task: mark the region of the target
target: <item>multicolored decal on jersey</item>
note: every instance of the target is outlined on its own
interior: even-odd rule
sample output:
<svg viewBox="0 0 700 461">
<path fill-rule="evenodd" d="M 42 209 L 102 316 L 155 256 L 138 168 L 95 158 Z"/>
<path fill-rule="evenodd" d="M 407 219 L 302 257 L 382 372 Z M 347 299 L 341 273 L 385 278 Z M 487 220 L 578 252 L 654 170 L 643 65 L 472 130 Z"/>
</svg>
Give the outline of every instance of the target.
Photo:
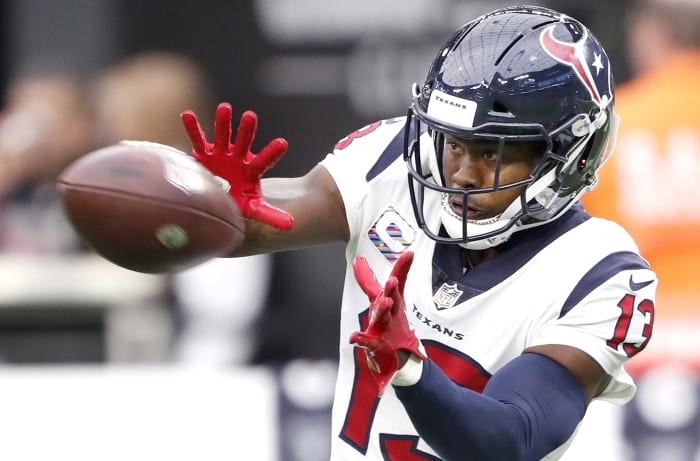
<svg viewBox="0 0 700 461">
<path fill-rule="evenodd" d="M 415 240 L 416 236 L 416 232 L 413 228 L 391 205 L 382 214 L 368 231 L 368 237 L 374 245 L 390 263 L 395 262 L 399 255 L 409 247 Z"/>
<path fill-rule="evenodd" d="M 463 290 L 458 289 L 456 284 L 451 284 L 443 283 L 433 296 L 433 300 L 438 310 L 444 310 L 453 307 L 458 301 L 463 293 Z"/>
</svg>

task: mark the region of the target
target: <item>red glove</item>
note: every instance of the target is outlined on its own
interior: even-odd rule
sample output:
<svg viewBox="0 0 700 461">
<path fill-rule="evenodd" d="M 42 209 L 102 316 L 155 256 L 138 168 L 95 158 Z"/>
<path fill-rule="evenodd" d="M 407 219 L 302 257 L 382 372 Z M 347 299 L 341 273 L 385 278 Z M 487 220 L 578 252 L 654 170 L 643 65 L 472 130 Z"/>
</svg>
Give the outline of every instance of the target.
<svg viewBox="0 0 700 461">
<path fill-rule="evenodd" d="M 397 261 L 383 289 L 364 257 L 359 255 L 353 262 L 354 275 L 360 286 L 371 301 L 369 312 L 369 325 L 365 331 L 353 332 L 349 342 L 365 349 L 372 374 L 379 387 L 379 394 L 381 396 L 399 367 L 398 350 L 404 349 L 425 360 L 425 356 L 420 350 L 420 344 L 407 318 L 403 293 L 407 275 L 413 259 L 413 252 L 405 251 Z"/>
<path fill-rule="evenodd" d="M 281 230 L 288 230 L 292 228 L 294 220 L 290 214 L 265 202 L 262 194 L 260 181 L 263 174 L 278 162 L 287 150 L 288 146 L 287 141 L 281 138 L 274 139 L 256 155 L 250 151 L 257 127 L 257 115 L 252 111 L 243 112 L 237 132 L 235 145 L 230 142 L 232 132 L 231 125 L 232 109 L 230 104 L 221 102 L 216 112 L 214 143 L 207 142 L 206 136 L 193 112 L 188 110 L 180 114 L 183 124 L 192 145 L 194 158 L 213 174 L 227 181 L 230 186 L 229 194 L 235 201 L 243 216 L 247 218 L 267 223 Z"/>
</svg>

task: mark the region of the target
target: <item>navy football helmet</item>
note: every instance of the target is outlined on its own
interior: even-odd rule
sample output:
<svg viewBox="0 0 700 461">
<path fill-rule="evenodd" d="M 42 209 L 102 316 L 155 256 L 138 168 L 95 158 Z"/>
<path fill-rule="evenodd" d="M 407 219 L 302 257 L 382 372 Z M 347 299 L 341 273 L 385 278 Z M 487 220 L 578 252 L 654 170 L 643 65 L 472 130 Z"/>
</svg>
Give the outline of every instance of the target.
<svg viewBox="0 0 700 461">
<path fill-rule="evenodd" d="M 556 220 L 585 192 L 592 189 L 597 181 L 597 172 L 612 150 L 617 124 L 613 111 L 613 79 L 607 55 L 599 42 L 583 24 L 563 14 L 541 7 L 509 7 L 486 14 L 462 26 L 437 53 L 423 85 L 413 87 L 413 102 L 408 114 L 405 130 L 404 155 L 409 171 L 409 186 L 415 214 L 421 228 L 432 238 L 440 242 L 455 243 L 471 249 L 483 249 L 495 246 L 507 240 L 513 232 Z M 467 139 L 475 138 L 497 142 L 502 147 L 505 142 L 540 141 L 543 147 L 543 156 L 526 180 L 503 185 L 496 176 L 492 188 L 447 188 L 442 171 L 442 156 L 445 134 Z M 481 194 L 520 186 L 521 194 L 499 216 L 478 220 L 467 219 L 467 206 L 460 215 L 454 212 L 448 202 L 448 195 L 461 194 L 465 204 L 470 194 Z M 436 200 L 428 200 L 429 194 L 439 194 L 440 222 L 427 222 L 428 208 Z M 421 146 L 420 137 L 427 129 L 433 142 Z"/>
</svg>

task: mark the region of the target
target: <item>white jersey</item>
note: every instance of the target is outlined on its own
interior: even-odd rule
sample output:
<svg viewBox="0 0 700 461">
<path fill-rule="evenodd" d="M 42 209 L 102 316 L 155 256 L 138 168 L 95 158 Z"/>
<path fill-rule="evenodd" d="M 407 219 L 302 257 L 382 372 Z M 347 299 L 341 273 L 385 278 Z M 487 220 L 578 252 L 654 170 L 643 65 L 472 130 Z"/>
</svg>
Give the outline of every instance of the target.
<svg viewBox="0 0 700 461">
<path fill-rule="evenodd" d="M 599 399 L 622 403 L 633 397 L 634 384 L 622 365 L 647 343 L 651 331 L 656 276 L 639 256 L 635 243 L 621 227 L 609 221 L 589 217 L 578 204 L 554 223 L 514 234 L 500 255 L 463 274 L 459 246 L 435 243 L 421 231 L 414 218 L 408 186 L 406 166 L 402 156 L 404 117 L 371 124 L 341 141 L 321 163 L 329 171 L 338 186 L 345 205 L 350 232 L 346 253 L 348 263 L 342 304 L 339 371 L 332 417 L 332 460 L 440 460 L 436 453 L 419 437 L 390 385 L 379 400 L 362 351 L 348 343 L 352 332 L 365 328 L 369 302 L 354 278 L 351 264 L 356 255 L 364 255 L 381 283 L 387 279 L 397 256 L 409 249 L 415 253 L 405 288 L 407 314 L 429 357 L 455 382 L 480 392 L 492 374 L 532 345 L 559 344 L 577 347 L 595 359 L 613 379 Z M 434 204 L 435 213 L 425 218 L 436 234 L 439 228 L 439 203 Z M 428 137 L 423 135 L 424 149 L 431 149 Z"/>
</svg>

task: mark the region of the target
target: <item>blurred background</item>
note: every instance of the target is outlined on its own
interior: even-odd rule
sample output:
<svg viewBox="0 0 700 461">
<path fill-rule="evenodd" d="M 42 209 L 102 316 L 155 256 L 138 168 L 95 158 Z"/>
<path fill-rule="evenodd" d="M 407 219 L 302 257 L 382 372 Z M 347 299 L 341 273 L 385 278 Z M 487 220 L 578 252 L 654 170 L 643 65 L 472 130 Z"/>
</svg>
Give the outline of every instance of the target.
<svg viewBox="0 0 700 461">
<path fill-rule="evenodd" d="M 0 88 L 0 390 L 0 460 L 170 459 L 309 461 L 328 459 L 330 414 L 337 356 L 339 311 L 345 252 L 341 245 L 233 260 L 215 260 L 184 272 L 165 276 L 144 275 L 115 267 L 85 249 L 65 220 L 53 183 L 63 167 L 90 150 L 124 139 L 145 139 L 189 150 L 178 116 L 183 109 L 194 109 L 211 137 L 211 119 L 218 101 L 231 101 L 235 115 L 252 108 L 259 114 L 258 148 L 278 135 L 289 140 L 290 151 L 273 170 L 276 176 L 303 175 L 346 134 L 377 119 L 406 113 L 411 82 L 422 81 L 435 51 L 458 25 L 510 1 L 408 0 L 321 2 L 314 0 L 0 0 Z M 623 125 L 614 157 L 604 168 L 602 184 L 585 202 L 588 209 L 626 225 L 661 278 L 655 332 L 647 351 L 629 363 L 640 389 L 633 403 L 621 408 L 594 402 L 567 460 L 700 461 L 700 394 L 698 386 L 700 270 L 700 131 L 698 79 L 700 75 L 700 0 L 589 0 L 528 1 L 557 9 L 585 22 L 603 43 L 613 64 Z"/>
</svg>

